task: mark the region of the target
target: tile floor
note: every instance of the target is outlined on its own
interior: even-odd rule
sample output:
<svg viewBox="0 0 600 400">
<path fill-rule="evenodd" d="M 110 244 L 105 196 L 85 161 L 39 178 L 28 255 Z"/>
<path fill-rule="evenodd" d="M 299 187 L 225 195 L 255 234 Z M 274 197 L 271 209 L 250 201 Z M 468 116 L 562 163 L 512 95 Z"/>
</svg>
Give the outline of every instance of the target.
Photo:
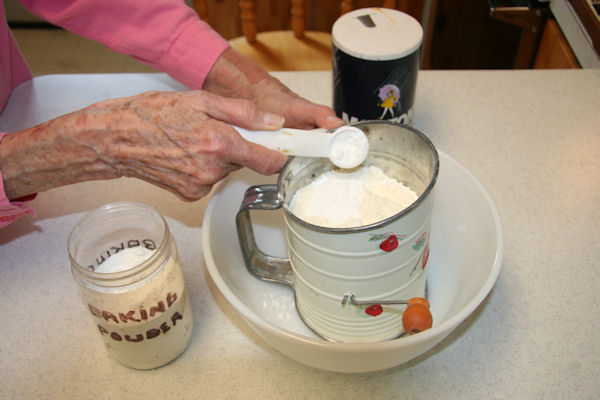
<svg viewBox="0 0 600 400">
<path fill-rule="evenodd" d="M 34 76 L 62 73 L 105 73 L 128 72 L 156 72 L 156 70 L 137 61 L 128 56 L 117 53 L 96 42 L 78 36 L 70 32 L 59 29 L 38 29 L 12 28 L 12 32 L 24 55 Z"/>
</svg>

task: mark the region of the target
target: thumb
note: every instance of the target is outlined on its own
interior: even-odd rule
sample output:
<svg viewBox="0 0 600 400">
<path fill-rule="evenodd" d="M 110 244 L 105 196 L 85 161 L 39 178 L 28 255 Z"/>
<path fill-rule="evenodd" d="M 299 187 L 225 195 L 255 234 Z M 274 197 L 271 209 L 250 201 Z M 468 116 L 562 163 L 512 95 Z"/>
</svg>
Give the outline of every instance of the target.
<svg viewBox="0 0 600 400">
<path fill-rule="evenodd" d="M 253 127 L 249 127 L 246 129 L 253 129 L 257 130 L 261 129 L 270 130 L 275 130 L 279 129 L 283 127 L 285 122 L 285 118 L 283 116 L 268 112 L 264 112 L 259 110 L 259 118 L 254 122 L 261 122 Z"/>
<path fill-rule="evenodd" d="M 283 116 L 261 110 L 256 104 L 249 100 L 229 98 L 211 94 L 210 97 L 210 105 L 207 114 L 214 119 L 218 120 L 250 130 L 276 130 L 283 127 L 285 120 Z"/>
</svg>

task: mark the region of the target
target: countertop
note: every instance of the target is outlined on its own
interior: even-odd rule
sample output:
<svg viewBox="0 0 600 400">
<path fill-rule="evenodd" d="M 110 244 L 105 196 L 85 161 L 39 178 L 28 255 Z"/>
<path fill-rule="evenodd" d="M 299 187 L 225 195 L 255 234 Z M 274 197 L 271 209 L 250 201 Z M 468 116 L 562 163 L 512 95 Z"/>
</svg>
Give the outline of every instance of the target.
<svg viewBox="0 0 600 400">
<path fill-rule="evenodd" d="M 470 170 L 490 193 L 500 213 L 504 234 L 503 268 L 493 290 L 477 310 L 442 342 L 418 358 L 388 370 L 363 374 L 332 373 L 308 367 L 278 353 L 251 330 L 214 285 L 204 266 L 201 241 L 203 217 L 209 198 L 193 203 L 180 202 L 174 195 L 132 178 L 82 183 L 41 193 L 34 202 L 38 216 L 25 217 L 0 232 L 0 333 L 0 399 L 174 398 L 179 399 L 287 398 L 454 399 L 593 399 L 600 393 L 599 297 L 600 279 L 600 70 L 511 71 L 420 71 L 415 102 L 414 126 L 429 136 L 436 146 Z M 109 358 L 76 291 L 65 247 L 71 227 L 88 211 L 108 202 L 137 199 L 156 207 L 167 219 L 178 246 L 196 319 L 195 333 L 186 352 L 175 361 L 157 370 L 141 371 L 124 368 Z M 0 129 L 8 131 L 26 127 L 100 100 L 152 90 L 176 90 L 184 88 L 162 74 L 98 74 L 40 76 L 16 89 L 0 119 Z M 274 74 L 301 95 L 323 104 L 331 103 L 331 77 L 329 72 L 299 72 Z"/>
</svg>

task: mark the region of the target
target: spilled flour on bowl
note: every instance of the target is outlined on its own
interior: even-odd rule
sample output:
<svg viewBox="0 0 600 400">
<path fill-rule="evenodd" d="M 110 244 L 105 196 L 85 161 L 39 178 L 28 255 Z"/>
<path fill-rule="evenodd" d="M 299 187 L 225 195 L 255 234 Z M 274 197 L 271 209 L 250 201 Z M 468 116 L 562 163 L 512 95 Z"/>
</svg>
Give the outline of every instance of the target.
<svg viewBox="0 0 600 400">
<path fill-rule="evenodd" d="M 299 218 L 314 225 L 335 228 L 347 228 L 367 225 L 379 222 L 396 214 L 412 204 L 419 197 L 416 193 L 401 182 L 387 176 L 380 168 L 373 166 L 367 166 L 351 172 L 339 171 L 329 171 L 320 175 L 312 182 L 295 193 L 290 203 L 290 211 Z"/>
</svg>

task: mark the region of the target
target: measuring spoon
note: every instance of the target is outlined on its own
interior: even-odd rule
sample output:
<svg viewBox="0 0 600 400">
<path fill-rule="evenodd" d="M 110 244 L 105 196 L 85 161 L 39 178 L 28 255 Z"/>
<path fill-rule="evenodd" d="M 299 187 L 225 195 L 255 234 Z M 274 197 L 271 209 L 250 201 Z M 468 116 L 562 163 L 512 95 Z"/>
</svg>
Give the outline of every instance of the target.
<svg viewBox="0 0 600 400">
<path fill-rule="evenodd" d="M 367 157 L 369 150 L 369 142 L 363 131 L 358 128 L 350 126 L 340 127 L 329 133 L 321 129 L 307 130 L 284 128 L 274 131 L 250 131 L 239 127 L 233 126 L 245 140 L 262 145 L 270 149 L 279 151 L 285 154 L 295 156 L 327 158 L 335 165 L 341 168 L 354 168 L 361 164 Z"/>
</svg>

